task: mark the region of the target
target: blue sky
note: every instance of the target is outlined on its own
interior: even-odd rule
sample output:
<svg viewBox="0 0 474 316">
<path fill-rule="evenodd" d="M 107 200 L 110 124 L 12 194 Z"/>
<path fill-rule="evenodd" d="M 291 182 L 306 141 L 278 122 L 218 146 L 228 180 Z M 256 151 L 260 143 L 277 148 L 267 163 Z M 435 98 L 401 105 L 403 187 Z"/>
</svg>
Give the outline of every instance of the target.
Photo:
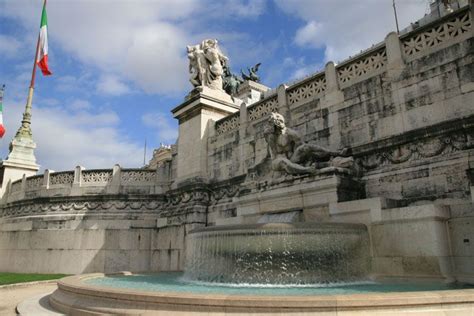
<svg viewBox="0 0 474 316">
<path fill-rule="evenodd" d="M 184 97 L 191 89 L 187 72 L 186 45 L 195 44 L 206 38 L 217 38 L 223 50 L 230 59 L 232 70 L 236 72 L 261 61 L 262 83 L 272 88 L 321 70 L 327 61 L 340 61 L 384 39 L 387 33 L 395 29 L 391 0 L 116 0 L 48 0 L 49 56 L 53 76 L 45 77 L 38 73 L 33 104 L 33 120 L 32 127 L 37 147 L 36 154 L 38 162 L 42 167 L 59 171 L 71 169 L 78 164 L 90 168 L 111 168 L 116 162 L 125 167 L 141 167 L 143 160 L 143 142 L 147 139 L 149 160 L 152 148 L 158 147 L 160 143 L 171 144 L 177 140 L 177 123 L 170 114 L 170 110 L 181 103 Z M 7 157 L 8 145 L 19 126 L 27 94 L 40 19 L 42 0 L 0 0 L 0 84 L 6 84 L 4 104 L 4 123 L 8 132 L 0 142 L 0 156 Z M 428 12 L 428 0 L 396 0 L 401 27 L 406 26 Z"/>
</svg>

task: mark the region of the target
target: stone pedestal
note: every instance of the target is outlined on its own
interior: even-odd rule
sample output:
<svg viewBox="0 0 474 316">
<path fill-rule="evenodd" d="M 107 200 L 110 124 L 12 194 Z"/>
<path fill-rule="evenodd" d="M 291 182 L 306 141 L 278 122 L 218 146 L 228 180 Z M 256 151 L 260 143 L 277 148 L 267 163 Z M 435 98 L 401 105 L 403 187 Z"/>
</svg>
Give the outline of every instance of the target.
<svg viewBox="0 0 474 316">
<path fill-rule="evenodd" d="M 266 92 L 270 90 L 270 88 L 266 86 L 256 82 L 252 81 L 246 81 L 240 85 L 238 93 L 236 97 L 244 102 L 248 106 L 252 104 L 261 100 Z"/>
<path fill-rule="evenodd" d="M 184 185 L 177 190 L 168 191 L 167 196 L 167 202 L 164 206 L 165 211 L 160 214 L 164 217 L 157 219 L 156 226 L 157 229 L 151 244 L 152 250 L 151 266 L 157 267 L 161 271 L 183 271 L 186 249 L 186 237 L 188 233 L 194 229 L 206 226 L 207 220 L 207 209 L 209 205 L 209 191 L 207 185 L 200 184 Z"/>
<path fill-rule="evenodd" d="M 255 223 L 263 215 L 269 213 L 276 213 L 292 211 L 302 211 L 304 219 L 309 221 L 318 220 L 328 220 L 329 216 L 329 204 L 360 198 L 362 193 L 362 184 L 350 175 L 335 170 L 329 172 L 312 176 L 308 176 L 292 177 L 276 183 L 266 181 L 258 183 L 250 190 L 242 189 L 240 197 L 234 198 L 237 209 L 236 211 L 237 217 L 221 219 L 216 219 L 216 225 L 250 223 Z"/>
<path fill-rule="evenodd" d="M 10 152 L 7 159 L 0 162 L 0 173 L 1 181 L 0 194 L 2 197 L 10 180 L 12 182 L 21 179 L 25 175 L 26 177 L 35 175 L 39 169 L 39 165 L 36 164 L 36 159 L 34 153 L 36 145 L 30 137 L 23 137 L 17 135 L 12 141 L 10 145 Z"/>
<path fill-rule="evenodd" d="M 449 281 L 453 281 L 453 261 L 447 222 L 450 217 L 449 207 L 432 204 L 420 205 L 386 209 L 381 212 L 380 220 L 372 222 L 370 226 L 373 256 L 372 260 L 373 266 L 373 274 L 378 277 L 388 277 L 409 278 L 413 277 L 442 278 Z"/>
<path fill-rule="evenodd" d="M 177 179 L 176 183 L 181 183 L 186 180 L 191 180 L 206 181 L 207 175 L 207 140 L 210 128 L 208 123 L 212 120 L 215 121 L 239 110 L 239 107 L 234 104 L 231 97 L 223 91 L 214 90 L 204 87 L 199 87 L 199 90 L 195 89 L 187 96 L 186 101 L 172 110 L 174 118 L 179 119 L 179 136 L 177 144 L 178 148 L 177 161 Z"/>
</svg>

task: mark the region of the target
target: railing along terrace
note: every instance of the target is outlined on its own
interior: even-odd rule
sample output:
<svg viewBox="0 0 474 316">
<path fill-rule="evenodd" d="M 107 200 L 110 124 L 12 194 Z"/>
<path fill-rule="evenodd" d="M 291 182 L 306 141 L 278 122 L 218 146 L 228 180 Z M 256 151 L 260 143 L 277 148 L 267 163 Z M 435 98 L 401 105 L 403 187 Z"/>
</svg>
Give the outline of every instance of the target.
<svg viewBox="0 0 474 316">
<path fill-rule="evenodd" d="M 28 190 L 32 190 L 39 189 L 43 186 L 44 180 L 44 176 L 42 175 L 37 175 L 28 178 L 28 181 L 26 181 L 26 189 Z M 20 188 L 21 186 L 21 180 L 18 180 L 20 184 Z"/>
<path fill-rule="evenodd" d="M 72 185 L 74 181 L 74 171 L 64 171 L 60 172 L 48 173 L 49 177 L 49 186 L 72 186 Z M 28 178 L 26 183 L 27 183 L 31 182 L 31 178 L 32 177 Z"/>
<path fill-rule="evenodd" d="M 385 44 L 381 44 L 361 54 L 360 54 L 349 60 L 340 64 L 336 68 L 339 86 L 345 85 L 358 78 L 366 75 L 370 75 L 375 74 L 376 71 L 385 70 L 387 63 L 387 54 Z"/>
<path fill-rule="evenodd" d="M 157 175 L 155 170 L 137 169 L 123 169 L 122 168 L 121 173 L 120 183 L 129 185 L 130 184 L 142 184 L 144 183 L 153 184 L 155 183 L 157 179 Z"/>
<path fill-rule="evenodd" d="M 21 190 L 21 188 L 22 180 L 17 180 L 13 182 L 12 181 L 10 192 L 17 192 Z"/>
<path fill-rule="evenodd" d="M 326 90 L 327 86 L 326 83 L 325 72 L 320 72 L 292 85 L 286 89 L 288 104 L 290 106 L 307 101 L 309 99 L 311 99 L 323 94 Z"/>
<path fill-rule="evenodd" d="M 216 120 L 215 126 L 216 134 L 218 135 L 226 133 L 228 131 L 235 130 L 239 128 L 240 124 L 240 112 L 238 111 L 234 113 L 217 121 Z"/>
<path fill-rule="evenodd" d="M 245 108 L 247 112 L 247 118 L 249 122 L 257 120 L 269 114 L 278 110 L 278 102 L 277 95 L 274 94 Z M 240 128 L 242 115 L 241 117 L 240 111 L 232 114 L 217 121 L 215 124 L 216 135 L 220 135 Z"/>
<path fill-rule="evenodd" d="M 254 121 L 259 119 L 269 114 L 278 110 L 278 102 L 277 95 L 276 97 L 275 95 L 268 98 L 262 100 L 252 105 L 247 108 L 248 117 L 248 121 Z"/>
<path fill-rule="evenodd" d="M 408 58 L 418 55 L 437 47 L 444 43 L 457 39 L 465 35 L 472 36 L 472 18 L 469 5 L 464 7 L 440 19 L 427 24 L 404 35 L 400 38 L 402 45 L 403 54 Z"/>
<path fill-rule="evenodd" d="M 158 174 L 158 170 L 144 169 L 122 169 L 118 165 L 111 169 L 99 169 L 85 170 L 81 166 L 72 171 L 54 172 L 46 169 L 44 175 L 37 175 L 17 180 L 9 184 L 3 197 L 3 202 L 6 203 L 28 198 L 56 196 L 81 195 L 85 193 L 90 194 L 96 194 L 135 193 L 138 189 L 142 193 L 156 193 L 160 190 L 155 189 L 160 186 Z"/>
<path fill-rule="evenodd" d="M 246 115 L 242 115 L 239 111 L 217 121 L 215 127 L 217 136 L 238 129 L 242 123 L 255 121 L 283 106 L 297 106 L 318 98 L 322 98 L 325 94 L 334 90 L 345 88 L 358 81 L 367 79 L 387 71 L 390 60 L 400 59 L 404 62 L 420 57 L 424 54 L 429 54 L 434 50 L 442 47 L 443 43 L 463 40 L 465 37 L 472 36 L 472 17 L 470 11 L 470 6 L 466 6 L 452 13 L 405 34 L 400 37 L 393 33 L 389 34 L 384 41 L 346 60 L 329 70 L 334 82 L 328 77 L 328 68 L 320 72 L 296 82 L 285 89 L 285 104 L 279 104 L 278 96 L 273 93 L 262 100 L 251 105 L 246 108 Z"/>
<path fill-rule="evenodd" d="M 113 170 L 111 169 L 96 169 L 94 170 L 85 170 L 81 172 L 81 183 L 82 185 L 97 184 L 104 184 L 108 183 L 112 181 Z"/>
</svg>

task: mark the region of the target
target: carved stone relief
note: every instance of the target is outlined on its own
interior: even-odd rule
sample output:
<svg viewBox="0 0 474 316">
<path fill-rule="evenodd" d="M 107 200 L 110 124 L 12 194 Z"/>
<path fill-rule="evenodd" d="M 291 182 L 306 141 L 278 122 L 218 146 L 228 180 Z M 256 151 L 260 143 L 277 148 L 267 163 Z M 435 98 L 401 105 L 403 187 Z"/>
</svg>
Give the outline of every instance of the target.
<svg viewBox="0 0 474 316">
<path fill-rule="evenodd" d="M 381 151 L 357 158 L 358 164 L 368 171 L 385 165 L 394 164 L 399 164 L 407 162 L 429 158 L 462 150 L 474 147 L 474 143 L 469 143 L 468 139 L 468 135 L 463 132 L 457 132 L 459 133 L 448 135 L 444 135 L 440 137 L 433 137 L 416 141 L 415 142 L 384 149 Z"/>
<path fill-rule="evenodd" d="M 0 209 L 0 217 L 22 216 L 39 214 L 44 213 L 64 212 L 68 213 L 83 212 L 100 212 L 109 210 L 118 211 L 136 210 L 147 211 L 159 211 L 162 209 L 163 203 L 159 201 L 154 200 L 134 201 L 110 200 L 108 201 L 96 201 L 74 202 L 56 202 L 34 203 L 26 205 L 19 205 L 4 207 Z"/>
</svg>

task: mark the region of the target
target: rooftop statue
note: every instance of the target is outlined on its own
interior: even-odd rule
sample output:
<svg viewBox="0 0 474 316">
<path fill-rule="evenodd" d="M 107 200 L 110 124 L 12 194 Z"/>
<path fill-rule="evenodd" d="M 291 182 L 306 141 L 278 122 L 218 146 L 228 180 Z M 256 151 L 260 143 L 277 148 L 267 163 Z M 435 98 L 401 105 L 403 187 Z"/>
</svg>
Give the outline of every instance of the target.
<svg viewBox="0 0 474 316">
<path fill-rule="evenodd" d="M 215 39 L 206 39 L 200 44 L 192 46 L 187 46 L 187 54 L 189 61 L 190 82 L 192 83 L 194 87 L 204 86 L 218 90 L 223 90 L 223 81 L 224 67 L 228 64 L 228 59 L 221 51 L 218 45 L 218 41 Z"/>
<path fill-rule="evenodd" d="M 278 113 L 271 113 L 268 119 L 268 122 L 264 130 L 264 136 L 269 148 L 271 163 L 271 169 L 275 172 L 290 174 L 300 174 L 315 173 L 320 169 L 327 167 L 335 167 L 348 169 L 353 167 L 354 162 L 353 158 L 348 156 L 349 150 L 346 148 L 340 151 L 332 151 L 315 144 L 307 143 L 303 141 L 301 136 L 296 130 L 286 127 L 284 117 Z"/>
<path fill-rule="evenodd" d="M 244 74 L 245 73 L 241 70 L 242 77 L 244 80 L 248 80 L 256 82 L 260 82 L 260 78 L 257 73 L 261 63 L 257 63 L 255 66 L 247 69 L 248 71 L 248 75 Z"/>
<path fill-rule="evenodd" d="M 234 97 L 237 93 L 241 84 L 245 81 L 244 80 L 231 72 L 230 68 L 228 65 L 224 67 L 224 72 L 223 79 L 224 83 L 223 84 L 223 88 L 225 92 Z"/>
</svg>

